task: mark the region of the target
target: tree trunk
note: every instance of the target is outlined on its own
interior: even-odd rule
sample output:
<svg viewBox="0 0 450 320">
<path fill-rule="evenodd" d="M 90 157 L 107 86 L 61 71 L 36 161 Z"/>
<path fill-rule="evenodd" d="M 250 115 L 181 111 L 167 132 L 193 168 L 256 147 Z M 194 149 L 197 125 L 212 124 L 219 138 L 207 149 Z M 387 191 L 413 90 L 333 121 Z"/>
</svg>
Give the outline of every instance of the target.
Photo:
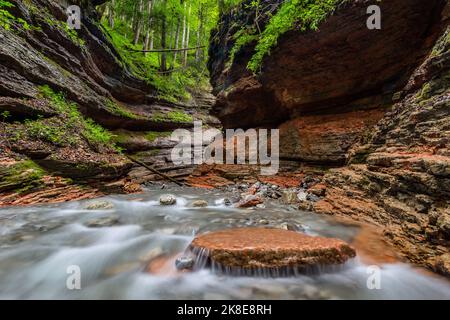
<svg viewBox="0 0 450 320">
<path fill-rule="evenodd" d="M 189 47 L 190 37 L 190 22 L 191 8 L 191 4 L 189 4 L 188 14 L 187 19 L 187 27 L 185 44 L 185 48 L 187 48 Z M 184 53 L 183 62 L 183 66 L 185 66 L 187 65 L 188 55 L 188 51 L 185 51 Z"/>
<path fill-rule="evenodd" d="M 187 8 L 187 2 L 184 2 L 183 18 L 182 33 L 182 40 L 181 47 L 183 48 L 187 47 L 185 46 L 186 36 L 186 26 Z"/>
<path fill-rule="evenodd" d="M 204 5 L 200 4 L 199 15 L 199 23 L 200 23 L 199 27 L 197 31 L 197 47 L 200 47 L 201 45 L 202 36 L 203 30 L 203 6 Z M 196 62 L 200 60 L 201 49 L 197 49 L 195 55 Z"/>
<path fill-rule="evenodd" d="M 142 17 L 141 13 L 143 9 L 143 0 L 139 0 L 137 4 L 136 4 L 135 18 L 134 33 L 134 37 L 133 44 L 136 45 L 138 44 L 140 37 L 142 26 Z"/>
<path fill-rule="evenodd" d="M 153 50 L 154 46 L 154 31 L 151 31 L 150 41 L 149 50 Z"/>
<path fill-rule="evenodd" d="M 180 34 L 181 20 L 179 16 L 178 15 L 177 21 L 177 25 L 175 37 L 174 49 L 178 50 L 177 49 L 179 48 L 179 38 Z M 176 64 L 177 56 L 178 52 L 179 51 L 174 51 L 173 57 L 172 68 L 174 68 Z"/>
<path fill-rule="evenodd" d="M 111 29 L 114 29 L 114 14 L 115 0 L 112 0 L 109 5 L 108 10 L 109 11 L 108 18 L 109 25 Z"/>
<path fill-rule="evenodd" d="M 166 49 L 167 25 L 166 17 L 167 16 L 163 15 L 161 21 L 161 46 L 163 50 Z M 161 60 L 160 71 L 163 72 L 167 71 L 167 54 L 164 52 L 162 52 L 161 55 Z M 163 3 L 166 4 L 166 1 Z"/>
<path fill-rule="evenodd" d="M 152 24 L 153 20 L 152 15 L 153 4 L 153 0 L 149 0 L 147 9 L 148 15 L 147 25 L 145 38 L 143 48 L 145 50 L 149 50 L 150 42 L 150 40 L 151 34 L 154 32 L 150 29 L 152 29 Z M 146 54 L 148 53 L 144 53 L 144 56 L 148 55 Z"/>
</svg>

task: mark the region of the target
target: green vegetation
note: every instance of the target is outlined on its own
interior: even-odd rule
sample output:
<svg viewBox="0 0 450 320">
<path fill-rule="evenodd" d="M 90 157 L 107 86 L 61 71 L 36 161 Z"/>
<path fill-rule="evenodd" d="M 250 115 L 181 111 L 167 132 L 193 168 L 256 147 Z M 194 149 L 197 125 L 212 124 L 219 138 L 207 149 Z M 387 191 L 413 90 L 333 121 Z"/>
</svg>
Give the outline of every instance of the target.
<svg viewBox="0 0 450 320">
<path fill-rule="evenodd" d="M 10 30 L 12 25 L 15 24 L 25 30 L 27 30 L 31 29 L 31 27 L 26 21 L 21 18 L 17 18 L 6 9 L 11 8 L 15 5 L 8 1 L 2 0 L 0 0 L 0 27 L 5 29 L 6 30 Z"/>
<path fill-rule="evenodd" d="M 0 118 L 1 117 L 3 122 L 7 122 L 6 121 L 10 116 L 11 115 L 9 111 L 6 110 L 4 111 L 0 114 Z"/>
<path fill-rule="evenodd" d="M 19 193 L 25 192 L 39 185 L 42 178 L 45 174 L 45 171 L 37 165 L 37 164 L 30 160 L 24 160 L 16 163 L 12 165 L 0 168 L 0 191 L 10 191 L 14 190 Z"/>
<path fill-rule="evenodd" d="M 108 111 L 115 115 L 120 116 L 131 119 L 137 119 L 140 117 L 139 116 L 135 114 L 121 106 L 117 103 L 116 102 L 109 99 L 106 102 L 106 107 Z"/>
<path fill-rule="evenodd" d="M 78 142 L 75 137 L 64 131 L 71 130 L 77 131 L 81 127 L 81 134 L 87 141 L 91 145 L 97 147 L 102 145 L 106 146 L 113 145 L 112 141 L 113 135 L 108 131 L 96 123 L 91 119 L 85 119 L 78 110 L 76 104 L 68 102 L 62 93 L 55 93 L 50 87 L 45 85 L 40 87 L 40 92 L 43 98 L 50 100 L 53 107 L 64 120 L 64 123 L 59 123 L 60 119 L 49 119 L 27 120 L 25 124 L 29 134 L 36 138 L 56 144 L 63 145 L 69 144 L 73 145 Z"/>
<path fill-rule="evenodd" d="M 108 35 L 124 63 L 133 74 L 145 80 L 156 89 L 158 98 L 171 102 L 188 101 L 191 97 L 192 88 L 203 89 L 209 87 L 209 79 L 206 63 L 210 31 L 216 26 L 220 12 L 241 0 L 198 0 L 194 1 L 184 0 L 114 0 L 97 8 L 102 16 L 101 24 Z"/>
<path fill-rule="evenodd" d="M 61 129 L 60 125 L 62 125 L 59 121 L 55 121 L 55 119 L 43 119 L 33 120 L 27 119 L 24 124 L 27 134 L 31 137 L 57 145 L 62 146 L 69 144 L 75 146 L 76 142 L 71 136 L 67 136 L 65 132 Z"/>
<path fill-rule="evenodd" d="M 235 44 L 230 53 L 230 61 L 232 62 L 236 53 L 244 46 L 256 41 L 256 45 L 254 53 L 247 66 L 248 69 L 255 73 L 259 71 L 265 56 L 269 55 L 271 50 L 276 46 L 280 37 L 288 31 L 296 29 L 300 31 L 317 30 L 321 22 L 334 11 L 337 6 L 347 0 L 324 0 L 320 1 L 312 0 L 293 0 L 284 2 L 276 13 L 271 17 L 265 29 L 261 31 L 256 21 L 254 25 L 242 29 L 237 32 L 234 37 L 236 40 Z M 257 0 L 252 2 L 250 6 L 254 6 L 257 11 L 261 3 Z"/>
<path fill-rule="evenodd" d="M 186 123 L 191 122 L 193 121 L 193 117 L 181 111 L 172 111 L 166 114 L 160 112 L 156 113 L 152 116 L 152 121 L 159 122 L 165 122 Z"/>
<path fill-rule="evenodd" d="M 83 132 L 83 136 L 92 144 L 100 144 L 107 145 L 112 143 L 112 141 L 113 135 L 107 130 L 98 124 L 96 123 L 91 119 L 86 119 L 84 122 L 85 129 Z"/>
<path fill-rule="evenodd" d="M 151 142 L 155 141 L 157 138 L 164 137 L 169 137 L 171 134 L 171 132 L 164 132 L 148 131 L 145 136 L 147 140 L 149 140 Z"/>
<path fill-rule="evenodd" d="M 44 12 L 45 19 L 44 19 L 47 24 L 56 28 L 62 32 L 75 44 L 80 47 L 84 47 L 86 45 L 85 44 L 84 40 L 80 38 L 76 30 L 72 29 L 70 29 L 66 22 L 55 19 L 50 13 L 46 12 Z"/>
</svg>

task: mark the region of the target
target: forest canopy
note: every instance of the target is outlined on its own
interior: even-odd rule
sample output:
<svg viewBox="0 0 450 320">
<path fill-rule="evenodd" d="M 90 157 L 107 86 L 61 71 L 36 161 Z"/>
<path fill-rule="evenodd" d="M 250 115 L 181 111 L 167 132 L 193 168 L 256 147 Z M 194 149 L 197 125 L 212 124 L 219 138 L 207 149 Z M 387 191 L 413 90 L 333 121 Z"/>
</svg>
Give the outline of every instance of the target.
<svg viewBox="0 0 450 320">
<path fill-rule="evenodd" d="M 203 88 L 208 86 L 208 73 L 206 68 L 207 50 L 211 29 L 216 26 L 220 12 L 240 2 L 240 0 L 112 0 L 98 8 L 102 16 L 102 24 L 110 36 L 113 43 L 132 72 L 148 81 L 158 89 L 159 97 L 170 101 L 189 100 L 190 92 L 194 88 Z"/>
</svg>

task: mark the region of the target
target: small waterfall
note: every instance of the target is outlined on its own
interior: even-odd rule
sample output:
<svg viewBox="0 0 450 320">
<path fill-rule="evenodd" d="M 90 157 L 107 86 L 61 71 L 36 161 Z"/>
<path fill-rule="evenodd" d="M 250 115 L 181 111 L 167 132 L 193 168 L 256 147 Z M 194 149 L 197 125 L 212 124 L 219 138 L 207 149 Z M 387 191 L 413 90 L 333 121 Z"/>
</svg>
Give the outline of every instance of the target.
<svg viewBox="0 0 450 320">
<path fill-rule="evenodd" d="M 210 269 L 214 274 L 241 277 L 277 278 L 296 277 L 307 275 L 310 276 L 319 275 L 329 273 L 336 273 L 348 269 L 351 264 L 352 266 L 352 261 L 338 265 L 310 265 L 274 268 L 259 267 L 245 268 L 234 266 L 227 266 L 212 260 L 210 252 L 208 249 L 189 246 L 186 250 L 185 255 L 194 257 L 194 264 L 193 271 L 197 271 L 203 269 Z"/>
</svg>

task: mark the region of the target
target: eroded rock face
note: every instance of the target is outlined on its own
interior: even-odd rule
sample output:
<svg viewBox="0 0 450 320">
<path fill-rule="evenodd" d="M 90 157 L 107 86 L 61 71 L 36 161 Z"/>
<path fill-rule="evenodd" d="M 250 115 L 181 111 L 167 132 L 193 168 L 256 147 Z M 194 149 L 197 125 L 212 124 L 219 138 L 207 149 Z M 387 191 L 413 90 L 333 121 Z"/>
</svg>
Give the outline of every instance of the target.
<svg viewBox="0 0 450 320">
<path fill-rule="evenodd" d="M 235 25 L 246 25 L 253 23 L 255 12 L 244 5 L 222 17 L 220 28 L 214 35 L 216 40 L 211 45 L 209 66 L 218 100 L 214 110 L 226 128 L 243 128 L 264 126 L 273 127 L 281 126 L 281 153 L 283 157 L 315 162 L 336 163 L 346 162 L 348 148 L 356 141 L 382 117 L 386 109 L 391 106 L 394 94 L 403 87 L 414 70 L 422 63 L 440 32 L 442 26 L 441 15 L 445 2 L 440 0 L 425 1 L 417 0 L 408 1 L 395 0 L 379 4 L 383 14 L 382 29 L 374 31 L 366 28 L 366 10 L 372 1 L 348 1 L 337 8 L 336 12 L 320 25 L 318 31 L 302 32 L 294 30 L 283 35 L 279 40 L 276 48 L 264 59 L 260 74 L 254 76 L 245 68 L 253 53 L 254 43 L 238 51 L 233 63 L 228 67 L 229 53 L 234 44 Z M 265 0 L 262 6 L 271 11 L 280 2 L 275 0 Z M 263 19 L 261 28 L 269 19 Z"/>
<path fill-rule="evenodd" d="M 289 268 L 300 268 L 315 266 L 341 264 L 356 255 L 355 250 L 342 240 L 314 237 L 292 231 L 277 229 L 251 228 L 239 228 L 213 232 L 198 236 L 191 242 L 190 249 L 194 252 L 205 252 L 211 261 L 226 267 L 249 269 L 266 268 L 270 269 Z"/>
<path fill-rule="evenodd" d="M 374 126 L 384 115 L 384 111 L 380 109 L 357 111 L 339 114 L 315 115 L 309 115 L 287 121 L 280 126 L 280 158 L 316 163 L 324 163 L 343 164 L 348 160 L 347 152 L 352 145 L 362 136 L 367 129 Z"/>
<path fill-rule="evenodd" d="M 392 109 L 374 128 L 366 141 L 352 147 L 350 166 L 332 170 L 323 177 L 326 187 L 325 198 L 314 205 L 315 211 L 328 214 L 350 216 L 355 219 L 372 222 L 385 227 L 384 232 L 387 239 L 397 247 L 403 256 L 416 263 L 423 265 L 447 275 L 442 269 L 445 263 L 436 258 L 440 256 L 447 257 L 449 253 L 450 235 L 449 231 L 450 211 L 450 152 L 449 148 L 450 108 L 450 85 L 448 77 L 450 66 L 450 44 L 449 37 L 450 29 L 447 29 L 435 46 L 432 53 L 423 64 L 413 75 L 404 90 L 405 99 L 394 105 Z"/>
<path fill-rule="evenodd" d="M 0 149 L 11 151 L 11 156 L 27 156 L 52 174 L 70 178 L 80 183 L 120 179 L 129 173 L 133 165 L 113 148 L 97 143 L 103 137 L 89 135 L 81 123 L 68 116 L 61 106 L 54 106 L 53 95 L 43 94 L 43 88 L 48 88 L 54 95 L 63 94 L 67 103 L 65 109 L 74 103 L 84 119 L 92 119 L 106 129 L 123 133 L 126 152 L 150 151 L 151 155 L 143 155 L 145 162 L 154 161 L 153 151 L 162 147 L 144 138 L 148 131 L 170 131 L 177 128 L 190 128 L 193 124 L 189 121 L 182 122 L 166 116 L 171 112 L 183 113 L 210 125 L 217 124 L 217 119 L 207 114 L 215 98 L 208 93 L 199 91 L 192 95 L 191 101 L 175 104 L 159 99 L 154 87 L 133 75 L 112 44 L 108 35 L 101 27 L 95 5 L 106 1 L 79 0 L 69 1 L 34 0 L 13 0 L 14 7 L 8 9 L 16 21 L 9 31 L 0 27 L 0 111 Z M 79 5 L 82 11 L 81 29 L 70 33 L 65 29 L 67 20 L 66 7 L 72 4 Z M 153 179 L 147 172 L 137 174 L 139 183 Z M 164 149 L 156 160 L 168 158 L 168 146 L 163 145 Z M 27 31 L 17 23 L 18 19 L 25 21 L 30 27 Z M 36 120 L 40 122 L 26 124 Z"/>
</svg>

